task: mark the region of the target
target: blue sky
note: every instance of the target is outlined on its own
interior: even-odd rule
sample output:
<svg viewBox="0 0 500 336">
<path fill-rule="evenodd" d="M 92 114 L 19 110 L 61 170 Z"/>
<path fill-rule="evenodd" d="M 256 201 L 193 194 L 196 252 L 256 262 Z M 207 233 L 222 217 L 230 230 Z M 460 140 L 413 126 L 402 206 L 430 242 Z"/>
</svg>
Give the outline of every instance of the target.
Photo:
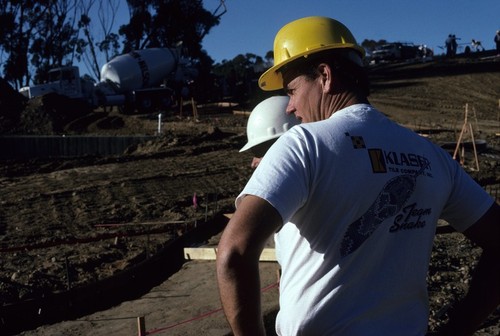
<svg viewBox="0 0 500 336">
<path fill-rule="evenodd" d="M 221 18 L 220 24 L 212 29 L 202 42 L 203 47 L 215 62 L 232 59 L 239 54 L 252 53 L 262 57 L 273 48 L 274 36 L 282 26 L 289 22 L 302 17 L 317 15 L 332 17 L 344 23 L 351 30 L 359 44 L 365 39 L 379 40 L 384 39 L 390 42 L 411 42 L 417 44 L 424 44 L 433 49 L 435 54 L 442 54 L 445 39 L 450 34 L 455 34 L 459 39 L 459 53 L 474 39 L 481 41 L 486 49 L 494 49 L 493 38 L 496 30 L 500 30 L 500 0 L 330 0 L 225 0 L 227 11 Z M 118 15 L 114 27 L 116 31 L 121 24 L 127 23 L 130 18 L 125 0 L 120 0 Z M 202 0 L 205 8 L 210 11 L 216 10 L 221 0 Z M 82 73 L 88 73 L 84 64 L 79 64 L 82 68 Z M 104 59 L 99 61 L 101 66 L 105 63 Z"/>
<path fill-rule="evenodd" d="M 416 1 L 398 0 L 301 0 L 225 0 L 227 11 L 222 17 L 220 24 L 212 29 L 203 41 L 203 47 L 216 62 L 220 62 L 224 59 L 230 60 L 239 54 L 251 53 L 261 56 L 273 48 L 274 36 L 283 25 L 298 18 L 315 15 L 328 16 L 343 22 L 351 31 L 359 43 L 366 39 L 408 42 L 427 45 L 436 54 L 443 53 L 442 47 L 448 34 L 456 34 L 462 49 L 474 39 L 481 41 L 486 49 L 494 49 L 493 37 L 500 28 L 500 0 L 420 0 Z M 212 12 L 219 4 L 221 0 L 203 0 L 204 7 Z"/>
</svg>

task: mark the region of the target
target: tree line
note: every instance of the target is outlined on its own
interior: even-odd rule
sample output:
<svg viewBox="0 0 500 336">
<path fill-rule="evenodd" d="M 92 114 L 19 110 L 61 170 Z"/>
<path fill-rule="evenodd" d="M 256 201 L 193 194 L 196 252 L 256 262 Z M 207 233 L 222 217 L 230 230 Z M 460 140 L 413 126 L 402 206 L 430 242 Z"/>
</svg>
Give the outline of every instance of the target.
<svg viewBox="0 0 500 336">
<path fill-rule="evenodd" d="M 45 82 L 50 68 L 83 63 L 91 73 L 91 77 L 99 79 L 101 66 L 117 55 L 140 49 L 159 47 L 172 47 L 182 42 L 184 52 L 198 72 L 197 84 L 191 88 L 192 94 L 198 96 L 201 100 L 221 98 L 225 96 L 235 97 L 240 102 L 256 92 L 257 86 L 256 82 L 259 75 L 272 64 L 273 55 L 271 50 L 263 57 L 250 53 L 237 55 L 231 60 L 226 60 L 216 64 L 202 47 L 202 41 L 212 28 L 218 25 L 226 11 L 225 1 L 221 0 L 220 4 L 214 11 L 209 11 L 203 7 L 202 0 L 0 0 L 0 58 L 2 78 L 12 84 L 15 89 L 32 84 Z M 128 22 L 116 27 L 119 6 L 126 6 L 129 16 Z M 373 46 L 374 41 L 365 41 L 367 45 Z"/>
<path fill-rule="evenodd" d="M 225 60 L 215 65 L 213 60 L 202 48 L 202 41 L 212 28 L 218 25 L 227 10 L 223 0 L 215 10 L 209 11 L 203 7 L 202 0 L 4 0 L 0 0 L 0 71 L 4 79 L 16 89 L 29 85 L 46 82 L 49 69 L 57 67 L 84 63 L 92 78 L 99 80 L 101 66 L 117 55 L 140 49 L 160 47 L 172 48 L 182 42 L 184 54 L 198 71 L 197 84 L 190 87 L 192 95 L 197 95 L 201 100 L 214 99 L 228 95 L 242 99 L 248 96 L 251 84 L 272 60 L 272 52 L 268 52 L 265 58 L 254 54 L 237 55 L 231 60 Z M 127 23 L 117 26 L 117 18 L 120 6 L 126 6 L 129 18 Z"/>
<path fill-rule="evenodd" d="M 17 88 L 34 83 L 42 82 L 50 68 L 82 62 L 86 64 L 95 78 L 99 78 L 100 68 L 99 60 L 104 58 L 106 62 L 117 55 L 138 49 L 158 47 L 172 47 L 182 40 L 187 56 L 199 63 L 213 63 L 210 57 L 202 50 L 201 43 L 212 27 L 218 25 L 225 10 L 225 6 L 220 6 L 212 13 L 204 8 L 201 0 L 101 0 L 0 0 L 0 55 L 3 77 Z M 115 27 L 119 5 L 126 5 L 130 18 L 128 23 Z"/>
</svg>

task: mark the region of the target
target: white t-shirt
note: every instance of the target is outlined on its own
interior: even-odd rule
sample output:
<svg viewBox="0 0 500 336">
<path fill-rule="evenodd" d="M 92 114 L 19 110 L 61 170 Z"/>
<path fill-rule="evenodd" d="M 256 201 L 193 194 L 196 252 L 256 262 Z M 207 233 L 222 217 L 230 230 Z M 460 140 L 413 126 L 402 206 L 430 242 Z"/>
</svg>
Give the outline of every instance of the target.
<svg viewBox="0 0 500 336">
<path fill-rule="evenodd" d="M 246 194 L 256 195 L 266 200 L 278 210 L 285 224 L 275 236 L 277 258 L 282 268 L 280 287 L 280 311 L 277 317 L 276 330 L 279 335 L 425 335 L 428 322 L 428 305 L 426 275 L 438 218 L 443 218 L 461 232 L 480 218 L 491 205 L 494 200 L 462 170 L 449 154 L 413 132 L 396 124 L 368 104 L 358 104 L 336 112 L 327 120 L 296 126 L 279 138 L 267 153 L 236 201 L 236 206 Z"/>
</svg>

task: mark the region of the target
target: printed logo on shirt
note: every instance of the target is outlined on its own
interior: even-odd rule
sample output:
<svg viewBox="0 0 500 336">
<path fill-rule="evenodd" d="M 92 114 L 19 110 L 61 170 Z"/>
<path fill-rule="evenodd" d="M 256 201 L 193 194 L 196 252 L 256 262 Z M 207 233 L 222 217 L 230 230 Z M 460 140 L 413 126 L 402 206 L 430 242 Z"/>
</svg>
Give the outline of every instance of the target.
<svg viewBox="0 0 500 336">
<path fill-rule="evenodd" d="M 351 140 L 353 144 L 354 149 L 361 149 L 366 148 L 366 146 L 364 140 L 362 136 L 351 136 Z"/>
<path fill-rule="evenodd" d="M 388 173 L 386 172 L 405 174 L 417 174 L 432 177 L 430 161 L 425 156 L 413 153 L 409 153 L 386 150 L 379 148 L 368 148 L 367 150 L 373 173 Z M 350 137 L 354 149 L 367 149 L 366 144 L 362 136 L 351 135 L 346 131 L 345 136 Z M 421 172 L 423 166 L 425 171 L 426 172 Z"/>
<path fill-rule="evenodd" d="M 398 215 L 394 219 L 393 225 L 390 227 L 389 232 L 394 233 L 398 231 L 415 229 L 422 228 L 426 226 L 426 222 L 425 217 L 430 215 L 432 212 L 432 208 L 418 208 L 417 203 L 413 203 L 403 207 Z"/>
<path fill-rule="evenodd" d="M 377 148 L 368 149 L 369 158 L 372 165 L 372 171 L 375 173 L 383 173 L 388 172 L 408 174 L 417 174 L 432 177 L 431 171 L 430 162 L 427 158 L 419 154 L 398 152 L 394 151 L 388 151 Z"/>
<path fill-rule="evenodd" d="M 373 173 L 387 173 L 387 170 L 386 163 L 383 157 L 383 151 L 380 149 L 368 149 L 368 152 L 372 168 Z"/>
</svg>

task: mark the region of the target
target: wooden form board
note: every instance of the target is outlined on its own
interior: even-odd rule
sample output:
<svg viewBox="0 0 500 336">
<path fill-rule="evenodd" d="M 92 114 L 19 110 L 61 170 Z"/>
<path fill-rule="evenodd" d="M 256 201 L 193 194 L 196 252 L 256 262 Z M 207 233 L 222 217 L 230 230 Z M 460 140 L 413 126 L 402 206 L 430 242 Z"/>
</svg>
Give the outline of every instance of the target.
<svg viewBox="0 0 500 336">
<path fill-rule="evenodd" d="M 206 248 L 184 248 L 184 258 L 188 260 L 216 260 L 217 249 L 216 247 L 210 248 L 204 247 Z M 274 248 L 265 248 L 262 253 L 259 260 L 262 261 L 276 261 L 275 250 Z"/>
</svg>

